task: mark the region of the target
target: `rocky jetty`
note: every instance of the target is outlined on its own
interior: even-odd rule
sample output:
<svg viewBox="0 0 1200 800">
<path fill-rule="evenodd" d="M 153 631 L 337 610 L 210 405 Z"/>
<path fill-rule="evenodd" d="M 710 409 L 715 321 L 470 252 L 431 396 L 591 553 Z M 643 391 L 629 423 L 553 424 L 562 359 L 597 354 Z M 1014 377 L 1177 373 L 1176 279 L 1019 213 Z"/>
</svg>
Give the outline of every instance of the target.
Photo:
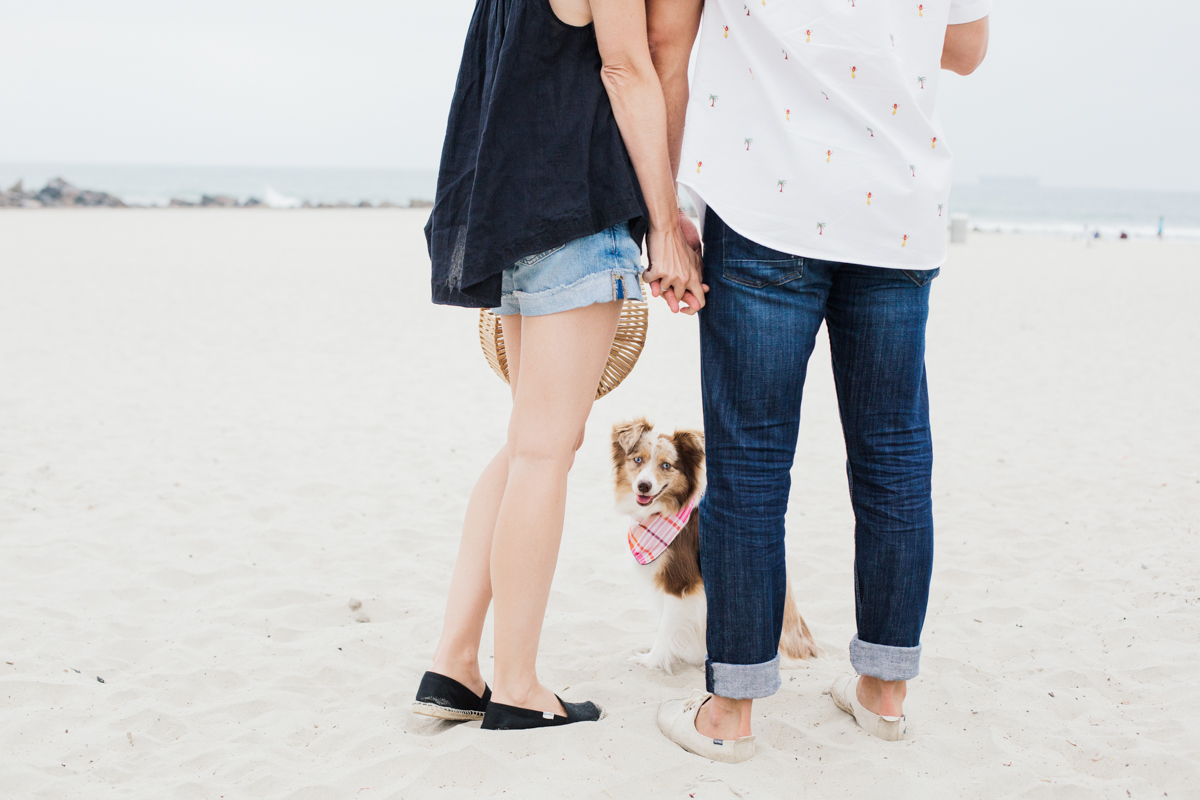
<svg viewBox="0 0 1200 800">
<path fill-rule="evenodd" d="M 100 207 L 121 208 L 127 205 L 117 197 L 101 192 L 80 189 L 61 178 L 57 178 L 50 181 L 38 192 L 25 191 L 22 180 L 8 190 L 0 193 L 0 207 L 40 208 L 45 207 Z"/>
<path fill-rule="evenodd" d="M 79 189 L 62 178 L 55 178 L 39 191 L 26 191 L 21 180 L 6 191 L 0 192 L 0 208 L 38 208 L 93 207 L 125 208 L 129 206 L 116 196 L 103 192 Z M 252 196 L 243 202 L 233 197 L 222 195 L 203 195 L 198 202 L 177 198 L 170 199 L 168 208 L 269 208 L 268 203 Z M 314 203 L 306 201 L 299 207 L 306 208 L 397 208 L 404 207 L 385 200 L 376 205 L 365 200 L 355 204 L 343 201 L 336 203 Z M 434 204 L 428 200 L 412 199 L 407 207 L 414 208 L 430 208 Z"/>
</svg>

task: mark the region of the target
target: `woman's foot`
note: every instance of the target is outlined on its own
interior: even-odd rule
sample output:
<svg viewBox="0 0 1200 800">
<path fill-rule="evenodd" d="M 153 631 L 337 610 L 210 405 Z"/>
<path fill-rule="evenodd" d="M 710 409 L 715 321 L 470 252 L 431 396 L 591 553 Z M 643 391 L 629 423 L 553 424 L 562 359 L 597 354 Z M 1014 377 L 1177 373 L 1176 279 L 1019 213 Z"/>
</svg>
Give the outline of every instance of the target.
<svg viewBox="0 0 1200 800">
<path fill-rule="evenodd" d="M 555 696 L 555 701 L 563 708 L 564 714 L 558 714 L 523 708 L 492 702 L 488 704 L 481 728 L 488 730 L 523 730 L 546 727 L 558 726 L 587 721 L 598 721 L 606 715 L 604 710 L 592 702 L 573 703 L 563 701 Z"/>
<path fill-rule="evenodd" d="M 485 683 L 481 693 L 476 693 L 461 683 L 449 677 L 431 671 L 425 673 L 416 694 L 412 709 L 414 713 L 446 720 L 459 721 L 482 719 L 487 708 L 492 694 Z"/>
<path fill-rule="evenodd" d="M 515 691 L 498 688 L 493 698 L 493 702 L 506 706 L 551 714 L 555 716 L 567 716 L 567 711 L 559 698 L 547 688 L 539 683 L 534 683 L 532 688 L 522 691 Z"/>
<path fill-rule="evenodd" d="M 446 677 L 461 684 L 478 696 L 482 695 L 486 687 L 486 683 L 480 671 L 477 655 L 469 658 L 455 659 L 442 657 L 440 653 L 436 653 L 430 672 Z"/>
</svg>

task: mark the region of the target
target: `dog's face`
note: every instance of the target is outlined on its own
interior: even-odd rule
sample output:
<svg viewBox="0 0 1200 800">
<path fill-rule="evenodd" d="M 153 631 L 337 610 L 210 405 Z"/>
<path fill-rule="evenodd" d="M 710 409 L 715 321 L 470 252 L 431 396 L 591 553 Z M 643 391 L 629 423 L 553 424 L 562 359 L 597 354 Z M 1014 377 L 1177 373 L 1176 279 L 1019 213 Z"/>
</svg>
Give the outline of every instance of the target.
<svg viewBox="0 0 1200 800">
<path fill-rule="evenodd" d="M 681 429 L 670 436 L 654 433 L 650 424 L 643 418 L 614 426 L 612 441 L 616 482 L 615 489 L 618 510 L 640 518 L 656 513 L 674 514 L 691 498 L 703 492 L 705 485 L 703 433 Z"/>
</svg>

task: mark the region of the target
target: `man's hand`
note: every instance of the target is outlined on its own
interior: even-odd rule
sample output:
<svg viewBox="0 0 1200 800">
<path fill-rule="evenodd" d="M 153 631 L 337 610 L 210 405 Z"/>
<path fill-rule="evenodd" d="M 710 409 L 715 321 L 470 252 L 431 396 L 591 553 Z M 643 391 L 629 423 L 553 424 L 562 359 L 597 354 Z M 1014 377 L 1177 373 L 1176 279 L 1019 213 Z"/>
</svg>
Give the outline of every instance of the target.
<svg viewBox="0 0 1200 800">
<path fill-rule="evenodd" d="M 662 296 L 673 313 L 682 312 L 693 316 L 704 304 L 704 294 L 709 288 L 702 284 L 702 263 L 697 252 L 688 244 L 680 227 L 676 225 L 663 230 L 652 229 L 648 236 L 650 267 L 644 275 L 654 297 Z"/>
<path fill-rule="evenodd" d="M 680 209 L 678 215 L 680 227 L 686 244 L 696 253 L 701 253 L 701 237 L 696 227 L 684 211 Z"/>
</svg>

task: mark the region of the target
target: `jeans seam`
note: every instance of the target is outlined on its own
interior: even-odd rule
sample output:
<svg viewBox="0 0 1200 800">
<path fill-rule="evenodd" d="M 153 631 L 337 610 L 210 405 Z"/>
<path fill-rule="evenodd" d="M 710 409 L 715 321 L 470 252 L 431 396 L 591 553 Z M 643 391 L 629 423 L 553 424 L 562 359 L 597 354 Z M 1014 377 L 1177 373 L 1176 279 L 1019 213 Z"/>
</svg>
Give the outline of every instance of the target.
<svg viewBox="0 0 1200 800">
<path fill-rule="evenodd" d="M 861 598 L 859 577 L 857 567 L 858 532 L 857 517 L 856 513 L 856 522 L 854 534 L 855 557 L 852 561 L 853 587 L 855 604 L 856 630 L 860 624 L 860 610 L 862 605 Z M 847 461 L 847 471 L 848 493 L 851 503 L 851 508 L 854 509 L 854 481 L 852 464 L 848 456 Z M 843 419 L 843 428 L 845 424 Z"/>
</svg>

